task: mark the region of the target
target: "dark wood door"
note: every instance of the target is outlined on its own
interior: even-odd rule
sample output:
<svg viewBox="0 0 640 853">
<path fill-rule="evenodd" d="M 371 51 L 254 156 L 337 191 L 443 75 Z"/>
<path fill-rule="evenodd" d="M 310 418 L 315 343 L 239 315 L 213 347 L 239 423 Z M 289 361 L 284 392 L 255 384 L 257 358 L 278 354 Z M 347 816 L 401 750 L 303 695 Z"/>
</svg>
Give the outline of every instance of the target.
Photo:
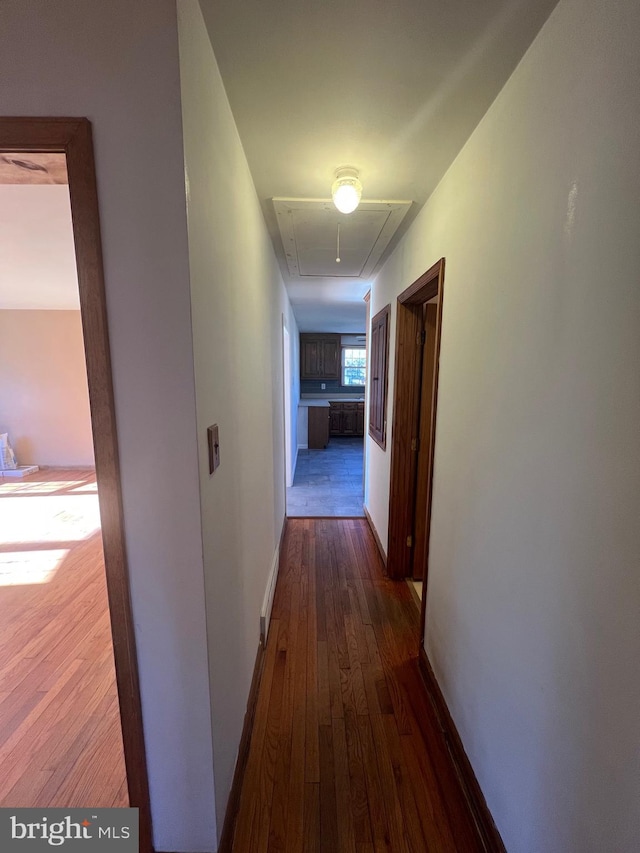
<svg viewBox="0 0 640 853">
<path fill-rule="evenodd" d="M 427 518 L 426 509 L 428 504 L 429 478 L 429 467 L 431 455 L 431 414 L 433 398 L 437 306 L 434 304 L 424 305 L 424 320 L 425 340 L 423 349 L 419 423 L 418 431 L 416 495 L 413 539 L 412 568 L 412 577 L 416 580 L 423 580 L 426 574 L 427 552 Z"/>
<path fill-rule="evenodd" d="M 357 411 L 357 430 L 356 428 L 357 435 L 364 435 L 364 403 L 359 403 Z"/>
</svg>

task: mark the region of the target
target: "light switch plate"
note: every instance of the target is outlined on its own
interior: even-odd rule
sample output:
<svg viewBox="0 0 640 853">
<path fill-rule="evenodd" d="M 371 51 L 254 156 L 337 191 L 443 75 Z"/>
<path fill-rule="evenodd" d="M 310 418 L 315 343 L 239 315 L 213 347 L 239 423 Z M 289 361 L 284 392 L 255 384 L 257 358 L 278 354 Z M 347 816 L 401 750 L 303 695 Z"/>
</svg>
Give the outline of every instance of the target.
<svg viewBox="0 0 640 853">
<path fill-rule="evenodd" d="M 212 475 L 220 464 L 220 458 L 219 437 L 218 424 L 207 427 L 209 465 L 209 474 Z"/>
</svg>

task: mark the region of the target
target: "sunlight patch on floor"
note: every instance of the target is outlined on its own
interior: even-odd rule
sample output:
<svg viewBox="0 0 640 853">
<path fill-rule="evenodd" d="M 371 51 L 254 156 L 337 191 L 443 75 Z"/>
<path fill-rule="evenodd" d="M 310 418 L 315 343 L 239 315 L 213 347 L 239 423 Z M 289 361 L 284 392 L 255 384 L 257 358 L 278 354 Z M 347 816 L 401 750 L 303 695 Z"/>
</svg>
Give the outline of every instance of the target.
<svg viewBox="0 0 640 853">
<path fill-rule="evenodd" d="M 52 579 L 61 563 L 69 553 L 68 549 L 57 549 L 55 550 L 44 550 L 0 552 L 0 587 L 48 583 Z"/>
<path fill-rule="evenodd" d="M 12 482 L 4 479 L 0 479 L 0 495 L 9 494 L 39 493 L 43 494 L 55 492 L 64 489 L 69 489 L 75 487 L 82 487 L 82 481 L 40 481 L 32 480 L 16 482 Z M 95 491 L 96 488 L 95 484 L 88 484 L 83 488 L 89 488 Z M 73 491 L 79 491 L 79 488 Z"/>
<path fill-rule="evenodd" d="M 97 494 L 97 485 L 94 481 L 93 483 L 87 483 L 72 489 L 70 491 L 75 494 L 78 493 L 82 493 Z M 74 483 L 69 485 L 75 485 Z"/>
<path fill-rule="evenodd" d="M 6 497 L 0 501 L 0 544 L 39 542 L 63 542 L 78 541 L 89 537 L 100 529 L 100 520 L 98 499 L 97 495 L 67 495 L 61 496 Z"/>
</svg>

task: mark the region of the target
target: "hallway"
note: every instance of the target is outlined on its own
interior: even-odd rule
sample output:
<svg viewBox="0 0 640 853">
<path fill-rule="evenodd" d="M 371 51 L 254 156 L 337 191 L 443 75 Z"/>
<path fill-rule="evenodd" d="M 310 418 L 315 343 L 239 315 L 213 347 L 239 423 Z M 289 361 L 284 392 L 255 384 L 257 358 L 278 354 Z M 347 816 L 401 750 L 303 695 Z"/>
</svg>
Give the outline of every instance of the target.
<svg viewBox="0 0 640 853">
<path fill-rule="evenodd" d="M 335 853 L 369 851 L 467 853 L 482 850 L 422 683 L 416 661 L 419 614 L 407 584 L 387 580 L 367 522 L 359 519 L 332 520 L 290 519 L 287 527 L 249 755 L 240 801 L 233 848 L 238 853 L 259 850 Z"/>
</svg>

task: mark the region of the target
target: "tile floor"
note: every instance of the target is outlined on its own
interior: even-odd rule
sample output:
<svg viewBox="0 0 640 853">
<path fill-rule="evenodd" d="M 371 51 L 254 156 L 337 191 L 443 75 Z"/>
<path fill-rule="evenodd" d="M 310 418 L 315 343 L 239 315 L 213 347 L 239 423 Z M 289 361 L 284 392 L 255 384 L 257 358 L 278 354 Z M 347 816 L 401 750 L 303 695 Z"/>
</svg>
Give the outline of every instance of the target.
<svg viewBox="0 0 640 853">
<path fill-rule="evenodd" d="M 332 437 L 326 450 L 299 450 L 293 486 L 287 489 L 287 516 L 292 517 L 338 517 L 343 516 L 363 518 L 363 437 Z"/>
</svg>

